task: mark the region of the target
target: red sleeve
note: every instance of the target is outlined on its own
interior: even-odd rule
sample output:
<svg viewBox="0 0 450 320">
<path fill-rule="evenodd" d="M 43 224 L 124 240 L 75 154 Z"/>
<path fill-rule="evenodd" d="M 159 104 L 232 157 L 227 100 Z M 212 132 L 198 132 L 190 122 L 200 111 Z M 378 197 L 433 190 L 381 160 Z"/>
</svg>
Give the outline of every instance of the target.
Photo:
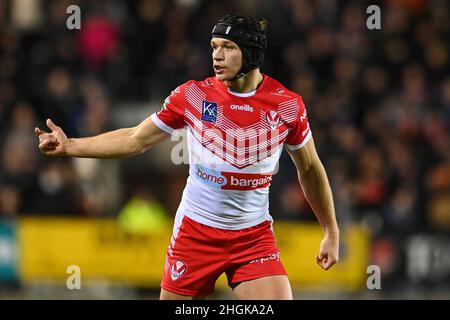
<svg viewBox="0 0 450 320">
<path fill-rule="evenodd" d="M 152 120 L 159 128 L 168 133 L 172 134 L 174 130 L 182 128 L 185 126 L 184 116 L 186 103 L 185 99 L 185 95 L 186 83 L 181 85 L 171 92 L 171 94 L 166 98 L 160 111 L 156 112 L 151 115 Z"/>
<path fill-rule="evenodd" d="M 299 109 L 298 111 L 297 118 L 292 124 L 289 132 L 285 141 L 286 147 L 290 150 L 296 150 L 302 148 L 308 141 L 311 137 L 311 133 L 310 126 L 308 121 L 306 108 L 300 96 L 298 100 L 298 105 Z"/>
</svg>

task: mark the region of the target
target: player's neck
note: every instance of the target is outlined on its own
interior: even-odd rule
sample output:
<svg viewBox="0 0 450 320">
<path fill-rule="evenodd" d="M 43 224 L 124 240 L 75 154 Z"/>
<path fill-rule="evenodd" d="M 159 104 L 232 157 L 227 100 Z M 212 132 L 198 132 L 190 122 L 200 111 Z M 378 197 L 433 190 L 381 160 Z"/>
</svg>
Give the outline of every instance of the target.
<svg viewBox="0 0 450 320">
<path fill-rule="evenodd" d="M 263 76 L 260 72 L 259 69 L 255 69 L 250 71 L 243 77 L 234 81 L 225 81 L 225 85 L 231 89 L 232 90 L 239 93 L 246 93 L 251 92 L 257 89 L 260 84 L 263 80 Z"/>
</svg>

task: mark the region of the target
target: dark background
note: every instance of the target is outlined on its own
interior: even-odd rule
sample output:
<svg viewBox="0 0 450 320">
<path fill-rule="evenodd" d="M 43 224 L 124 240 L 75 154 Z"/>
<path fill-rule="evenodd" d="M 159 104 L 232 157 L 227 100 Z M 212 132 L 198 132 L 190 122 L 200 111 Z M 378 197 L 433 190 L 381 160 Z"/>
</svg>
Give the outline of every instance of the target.
<svg viewBox="0 0 450 320">
<path fill-rule="evenodd" d="M 170 218 L 176 211 L 187 173 L 187 165 L 174 166 L 170 160 L 170 147 L 167 143 L 137 158 L 118 161 L 60 159 L 50 160 L 40 155 L 33 132 L 35 125 L 45 129 L 45 119 L 50 117 L 72 137 L 88 136 L 125 126 L 133 126 L 158 109 L 170 91 L 189 79 L 201 80 L 214 74 L 211 65 L 210 33 L 216 21 L 230 12 L 268 17 L 269 21 L 269 44 L 262 70 L 302 96 L 306 104 L 316 146 L 327 171 L 333 190 L 338 221 L 342 225 L 355 223 L 367 226 L 371 233 L 370 258 L 385 271 L 386 288 L 407 293 L 411 287 L 420 292 L 433 292 L 423 297 L 439 297 L 448 291 L 450 263 L 449 233 L 450 227 L 450 142 L 449 5 L 447 1 L 405 0 L 384 1 L 381 5 L 381 30 L 369 30 L 366 26 L 368 1 L 296 0 L 262 1 L 211 1 L 191 0 L 169 1 L 148 0 L 132 1 L 0 0 L 0 218 L 11 221 L 26 215 L 52 215 L 117 218 L 129 199 L 138 195 L 158 205 L 159 211 Z M 314 216 L 303 196 L 291 161 L 285 152 L 280 161 L 280 169 L 271 186 L 271 214 L 276 220 L 315 221 Z M 68 30 L 66 7 L 76 3 L 81 9 L 81 30 Z"/>
</svg>

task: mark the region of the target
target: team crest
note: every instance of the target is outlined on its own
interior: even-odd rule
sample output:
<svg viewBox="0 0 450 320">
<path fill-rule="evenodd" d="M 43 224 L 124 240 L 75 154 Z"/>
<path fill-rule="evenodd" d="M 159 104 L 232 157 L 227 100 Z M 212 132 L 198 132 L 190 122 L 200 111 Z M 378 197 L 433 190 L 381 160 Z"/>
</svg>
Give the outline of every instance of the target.
<svg viewBox="0 0 450 320">
<path fill-rule="evenodd" d="M 281 117 L 278 112 L 277 112 L 273 110 L 269 110 L 266 114 L 266 119 L 271 129 L 274 130 L 278 128 L 280 126 L 281 122 Z"/>
<path fill-rule="evenodd" d="M 178 280 L 180 277 L 184 275 L 187 269 L 187 267 L 185 263 L 180 260 L 177 260 L 173 265 L 172 263 L 171 272 L 171 279 L 174 281 Z"/>
</svg>

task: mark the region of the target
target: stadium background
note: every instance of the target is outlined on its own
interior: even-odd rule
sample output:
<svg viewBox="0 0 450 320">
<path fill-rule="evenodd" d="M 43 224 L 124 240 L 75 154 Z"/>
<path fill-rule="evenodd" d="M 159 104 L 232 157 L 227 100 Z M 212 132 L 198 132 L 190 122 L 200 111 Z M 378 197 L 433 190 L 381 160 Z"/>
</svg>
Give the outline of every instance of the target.
<svg viewBox="0 0 450 320">
<path fill-rule="evenodd" d="M 176 142 L 167 142 L 138 157 L 124 160 L 51 159 L 40 156 L 33 130 L 36 125 L 45 129 L 45 119 L 50 117 L 72 137 L 98 134 L 107 130 L 134 125 L 158 109 L 171 90 L 189 79 L 202 79 L 212 74 L 209 43 L 211 28 L 218 19 L 230 12 L 267 16 L 269 20 L 269 45 L 262 70 L 302 95 L 306 104 L 317 148 L 327 170 L 334 193 L 337 216 L 342 230 L 341 263 L 325 274 L 313 263 L 321 237 L 320 229 L 299 188 L 293 164 L 285 153 L 280 161 L 280 168 L 272 183 L 270 203 L 277 237 L 297 298 L 415 299 L 450 298 L 450 148 L 449 3 L 443 0 L 391 0 L 381 3 L 382 30 L 367 30 L 366 25 L 368 1 L 296 0 L 262 1 L 140 0 L 132 1 L 0 0 L 0 298 L 156 298 L 165 250 L 169 240 L 172 222 L 187 175 L 187 165 L 173 165 L 170 156 Z M 81 7 L 81 30 L 66 29 L 67 7 L 72 4 Z M 381 271 L 381 290 L 369 290 L 366 285 L 368 265 L 378 265 Z M 68 265 L 78 265 L 81 269 L 81 290 L 67 290 Z M 214 298 L 232 297 L 222 280 Z"/>
</svg>

